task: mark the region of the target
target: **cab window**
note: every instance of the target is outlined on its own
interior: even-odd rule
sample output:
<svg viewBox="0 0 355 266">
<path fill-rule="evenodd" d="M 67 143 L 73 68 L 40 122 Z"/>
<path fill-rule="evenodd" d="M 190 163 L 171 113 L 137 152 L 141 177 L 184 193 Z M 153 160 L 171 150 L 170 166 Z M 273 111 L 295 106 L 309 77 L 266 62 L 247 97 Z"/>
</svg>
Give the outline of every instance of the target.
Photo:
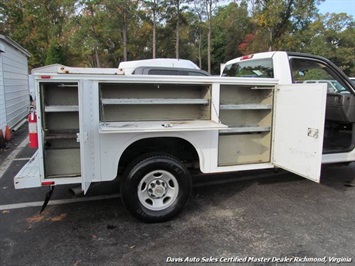
<svg viewBox="0 0 355 266">
<path fill-rule="evenodd" d="M 336 75 L 332 72 L 328 66 L 320 62 L 315 60 L 299 59 L 294 58 L 291 60 L 291 64 L 293 83 L 323 83 L 327 85 L 327 89 L 328 93 L 341 93 L 348 91 L 341 84 L 337 79 Z"/>
<path fill-rule="evenodd" d="M 256 60 L 241 61 L 233 64 L 226 65 L 223 71 L 222 76 L 235 77 L 244 77 L 265 78 L 273 78 L 274 76 L 273 66 L 272 59 L 259 59 L 261 60 L 256 59 Z"/>
</svg>

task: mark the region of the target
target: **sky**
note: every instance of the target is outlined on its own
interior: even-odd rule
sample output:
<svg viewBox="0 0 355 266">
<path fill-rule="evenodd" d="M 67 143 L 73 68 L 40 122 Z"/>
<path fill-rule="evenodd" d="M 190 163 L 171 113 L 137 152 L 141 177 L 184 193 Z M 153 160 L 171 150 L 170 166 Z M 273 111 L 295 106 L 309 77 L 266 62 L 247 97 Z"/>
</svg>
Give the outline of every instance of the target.
<svg viewBox="0 0 355 266">
<path fill-rule="evenodd" d="M 322 2 L 318 7 L 320 13 L 323 14 L 328 13 L 326 12 L 333 13 L 342 13 L 344 12 L 348 14 L 348 15 L 352 15 L 355 20 L 355 0 L 325 0 L 325 2 Z"/>
</svg>

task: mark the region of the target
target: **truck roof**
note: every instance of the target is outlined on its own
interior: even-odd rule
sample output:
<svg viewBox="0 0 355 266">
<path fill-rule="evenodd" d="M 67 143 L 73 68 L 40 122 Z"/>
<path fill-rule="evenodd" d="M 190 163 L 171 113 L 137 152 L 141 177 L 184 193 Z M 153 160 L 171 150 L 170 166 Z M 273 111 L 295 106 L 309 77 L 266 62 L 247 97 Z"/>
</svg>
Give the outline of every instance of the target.
<svg viewBox="0 0 355 266">
<path fill-rule="evenodd" d="M 195 69 L 199 69 L 199 67 L 191 61 L 183 59 L 160 58 L 159 58 L 157 59 L 151 59 L 137 60 L 121 62 L 118 67 L 120 71 L 122 71 L 127 75 L 129 75 L 133 73 L 136 68 L 141 67 L 159 67 L 180 68 Z"/>
<path fill-rule="evenodd" d="M 224 65 L 227 65 L 232 64 L 238 62 L 242 60 L 255 59 L 259 59 L 270 58 L 277 52 L 261 52 L 263 53 L 258 53 L 247 55 L 232 59 L 226 62 Z"/>
</svg>

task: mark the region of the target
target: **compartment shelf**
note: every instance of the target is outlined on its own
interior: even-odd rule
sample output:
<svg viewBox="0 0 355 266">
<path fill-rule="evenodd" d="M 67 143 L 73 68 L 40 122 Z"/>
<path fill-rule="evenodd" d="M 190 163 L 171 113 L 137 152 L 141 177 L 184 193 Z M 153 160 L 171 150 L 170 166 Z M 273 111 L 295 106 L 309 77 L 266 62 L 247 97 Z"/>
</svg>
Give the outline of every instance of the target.
<svg viewBox="0 0 355 266">
<path fill-rule="evenodd" d="M 162 131 L 166 132 L 173 131 L 194 131 L 213 130 L 217 130 L 227 128 L 227 126 L 210 120 L 193 120 L 191 121 L 155 121 L 133 122 L 120 122 L 100 123 L 99 128 L 99 133 L 123 133 L 146 132 L 158 132 Z"/>
<path fill-rule="evenodd" d="M 223 104 L 221 105 L 220 106 L 220 110 L 270 110 L 272 109 L 272 105 L 270 104 Z"/>
<path fill-rule="evenodd" d="M 245 127 L 231 127 L 227 129 L 224 129 L 219 131 L 220 135 L 224 135 L 240 133 L 255 133 L 266 132 L 270 132 L 271 128 L 269 127 L 261 127 L 255 126 L 257 127 L 251 127 L 247 126 Z"/>
<path fill-rule="evenodd" d="M 77 134 L 78 132 L 76 133 L 57 133 L 47 134 L 45 137 L 46 140 L 50 140 L 63 139 L 75 139 L 77 138 Z"/>
<path fill-rule="evenodd" d="M 44 111 L 47 112 L 77 112 L 79 111 L 79 107 L 76 105 L 53 105 L 49 106 L 45 106 Z"/>
<path fill-rule="evenodd" d="M 115 99 L 111 99 L 105 98 L 103 99 L 102 100 L 102 104 L 105 105 L 114 105 L 118 104 L 127 105 L 135 105 L 148 104 L 146 105 L 153 104 L 161 104 L 165 105 L 172 104 L 196 104 L 207 105 L 210 101 L 206 99 L 174 99 L 152 98 L 137 98 Z"/>
</svg>

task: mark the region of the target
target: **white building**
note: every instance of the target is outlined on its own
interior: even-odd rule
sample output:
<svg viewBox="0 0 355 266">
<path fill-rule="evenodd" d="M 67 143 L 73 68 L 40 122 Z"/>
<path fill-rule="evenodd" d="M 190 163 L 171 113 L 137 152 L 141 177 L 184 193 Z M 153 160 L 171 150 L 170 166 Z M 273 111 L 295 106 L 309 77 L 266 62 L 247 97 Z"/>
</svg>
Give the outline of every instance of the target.
<svg viewBox="0 0 355 266">
<path fill-rule="evenodd" d="M 29 92 L 28 69 L 28 62 L 27 58 L 32 55 L 28 51 L 12 40 L 4 35 L 0 35 L 0 129 L 4 132 L 6 125 L 11 128 L 25 118 L 28 112 L 29 102 Z"/>
</svg>

